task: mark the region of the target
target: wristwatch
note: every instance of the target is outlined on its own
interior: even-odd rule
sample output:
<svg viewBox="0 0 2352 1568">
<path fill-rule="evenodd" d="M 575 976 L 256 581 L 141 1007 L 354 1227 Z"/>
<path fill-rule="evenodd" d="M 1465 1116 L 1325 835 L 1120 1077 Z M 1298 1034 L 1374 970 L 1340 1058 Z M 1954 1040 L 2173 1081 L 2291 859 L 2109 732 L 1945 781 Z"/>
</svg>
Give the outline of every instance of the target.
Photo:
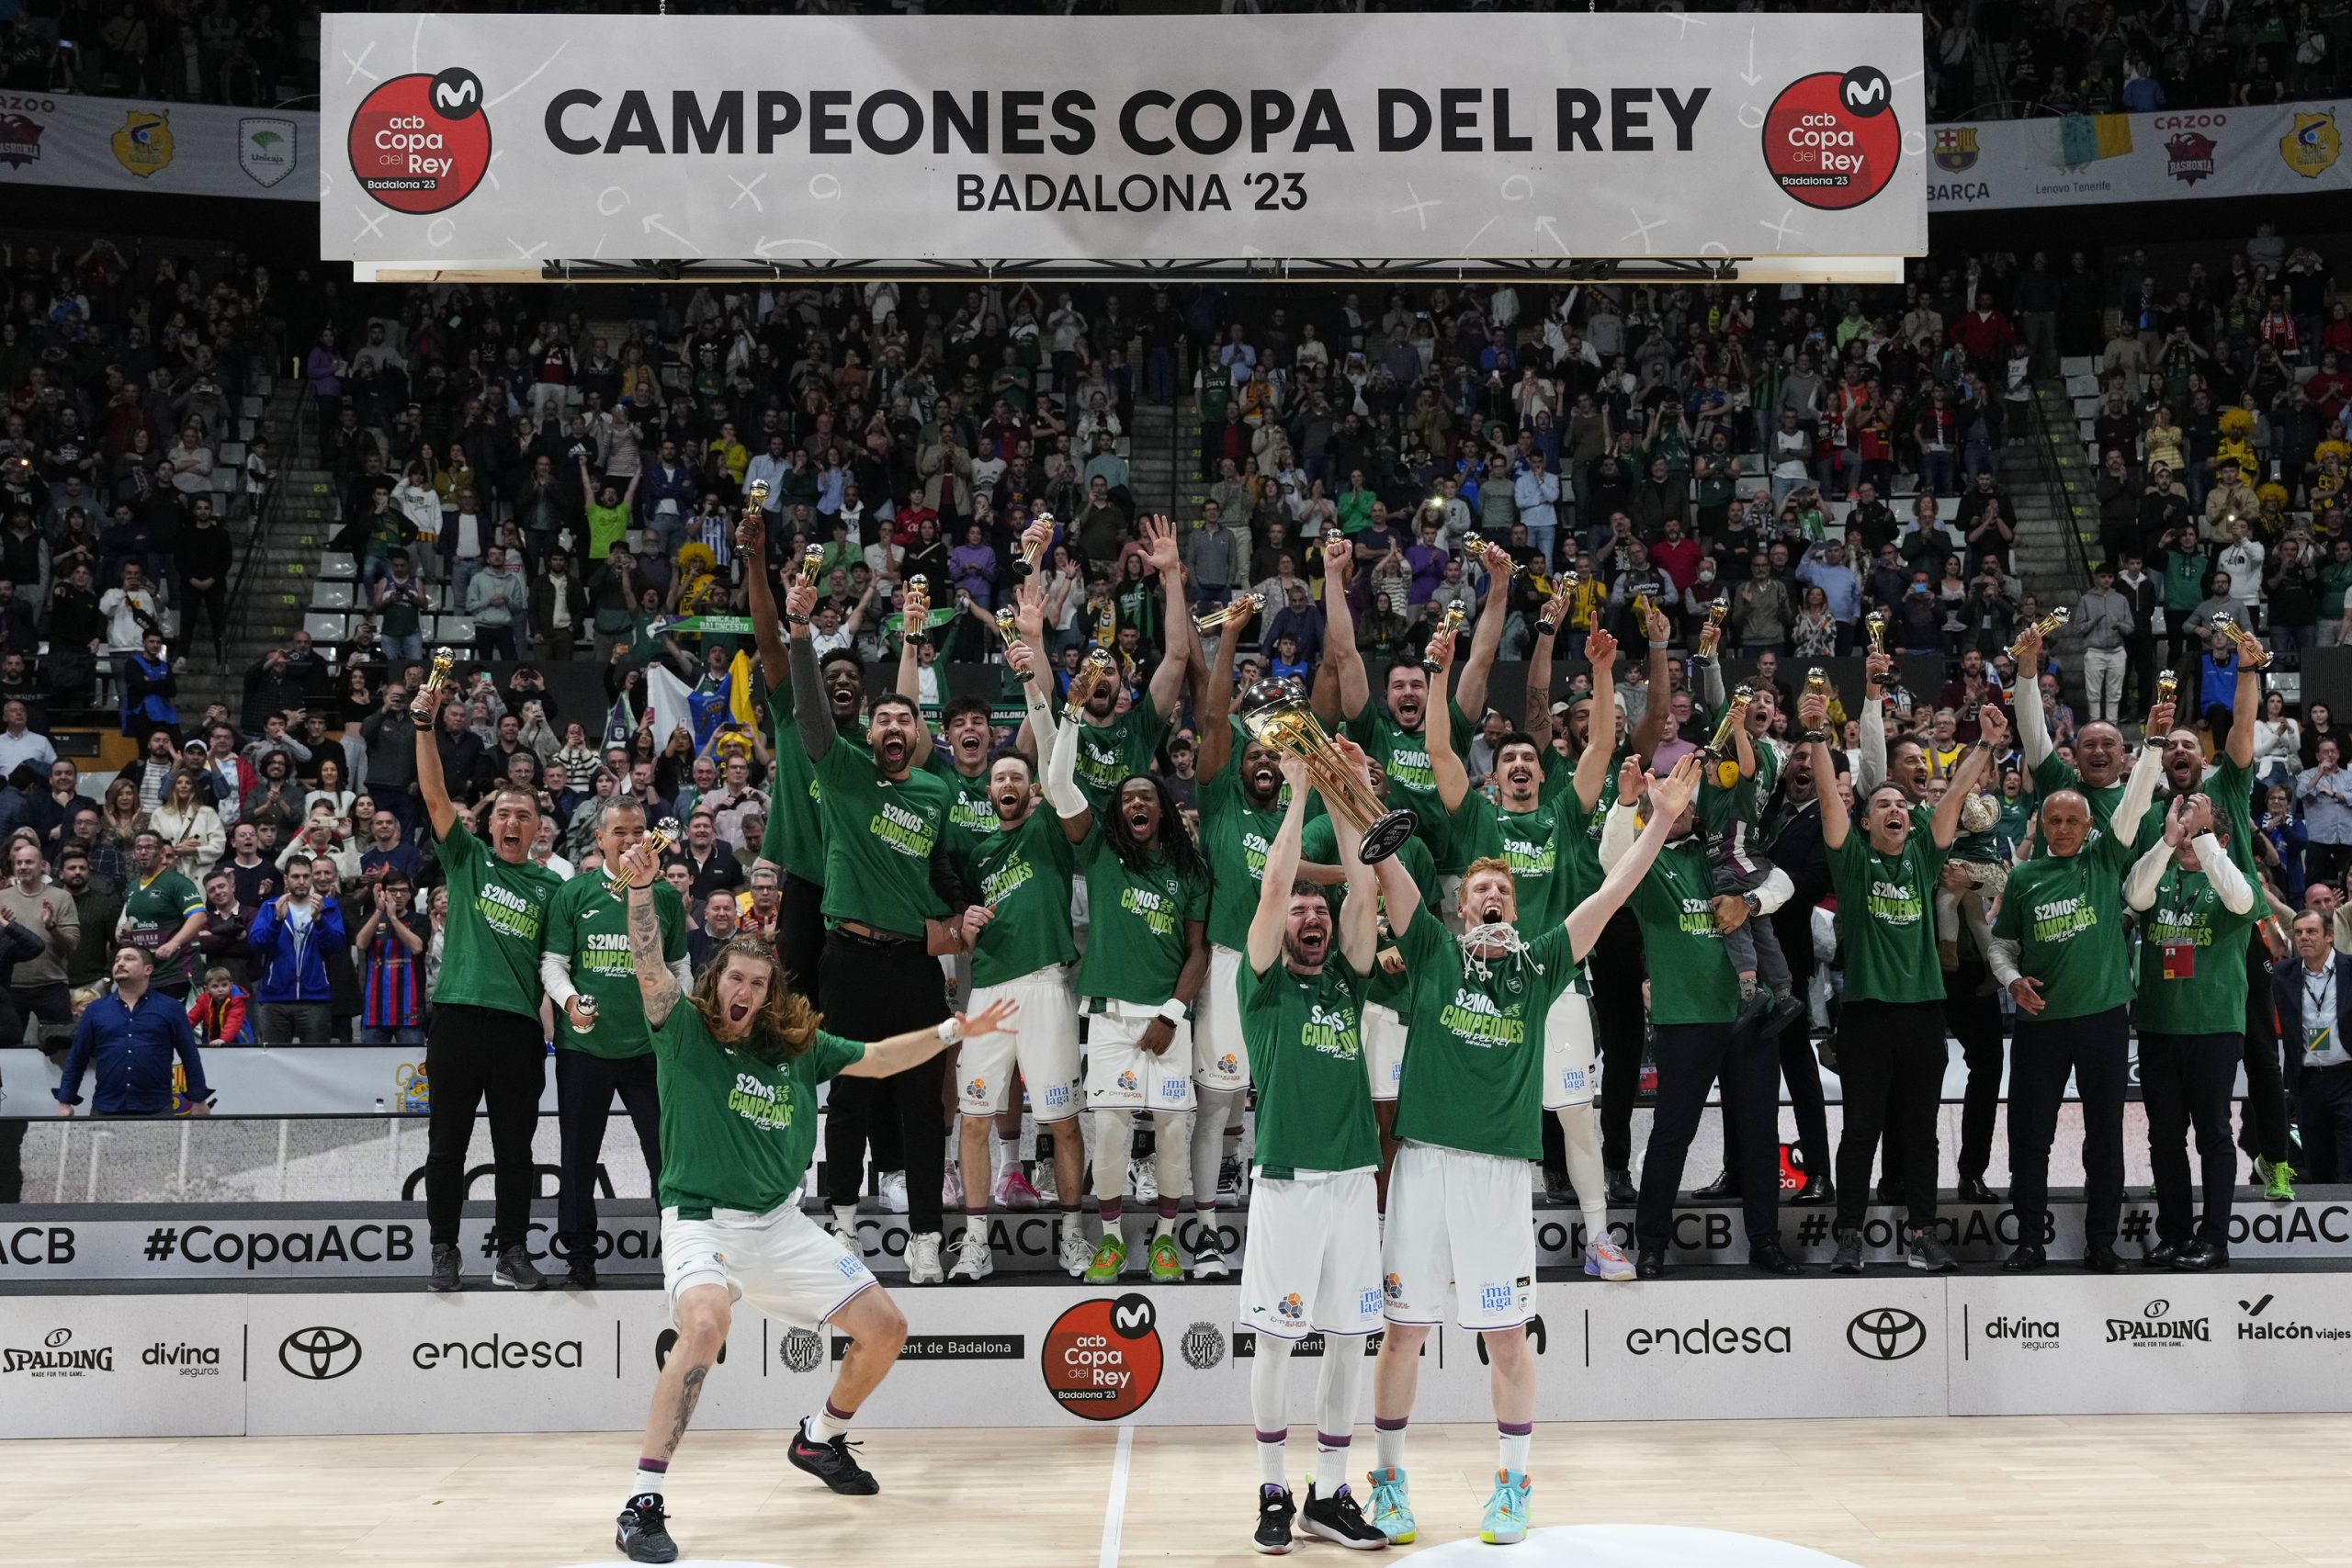
<svg viewBox="0 0 2352 1568">
<path fill-rule="evenodd" d="M 1759 918 L 1763 912 L 1759 897 L 1753 892 L 1742 893 L 1742 898 L 1751 918 Z"/>
</svg>

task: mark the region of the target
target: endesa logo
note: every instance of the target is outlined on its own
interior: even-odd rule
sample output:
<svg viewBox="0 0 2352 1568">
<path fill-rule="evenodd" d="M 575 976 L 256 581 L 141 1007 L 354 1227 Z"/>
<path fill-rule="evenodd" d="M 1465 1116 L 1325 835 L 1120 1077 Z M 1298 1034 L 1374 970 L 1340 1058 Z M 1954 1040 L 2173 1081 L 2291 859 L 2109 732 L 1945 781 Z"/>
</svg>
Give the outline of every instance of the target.
<svg viewBox="0 0 2352 1568">
<path fill-rule="evenodd" d="M 1057 1318 L 1042 1342 L 1041 1369 L 1048 1392 L 1069 1414 L 1091 1421 L 1115 1420 L 1140 1411 L 1157 1389 L 1164 1366 L 1164 1352 L 1156 1326 L 1156 1310 L 1149 1297 L 1132 1292 L 1114 1300 L 1094 1298 L 1068 1309 Z"/>
<path fill-rule="evenodd" d="M 1889 78 L 1876 67 L 1861 66 L 1842 73 L 1825 72 L 1804 76 L 1782 90 L 1766 113 L 1762 129 L 1762 152 L 1770 174 L 1791 197 L 1811 208 L 1836 210 L 1859 207 L 1886 187 L 1900 160 L 1902 138 Z"/>
<path fill-rule="evenodd" d="M 360 186 L 380 204 L 405 214 L 443 212 L 470 196 L 486 173 L 492 154 L 492 136 L 481 82 L 471 71 L 454 67 L 436 75 L 412 73 L 384 81 L 368 94 L 353 118 L 347 139 L 350 164 Z"/>
</svg>

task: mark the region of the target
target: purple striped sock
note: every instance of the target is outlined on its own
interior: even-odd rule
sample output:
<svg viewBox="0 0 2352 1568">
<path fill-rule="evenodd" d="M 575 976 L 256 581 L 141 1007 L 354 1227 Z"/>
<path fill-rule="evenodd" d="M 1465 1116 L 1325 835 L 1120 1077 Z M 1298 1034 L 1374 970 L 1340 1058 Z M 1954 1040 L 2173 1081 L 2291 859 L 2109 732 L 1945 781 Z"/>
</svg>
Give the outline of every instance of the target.
<svg viewBox="0 0 2352 1568">
<path fill-rule="evenodd" d="M 1258 1441 L 1263 1443 L 1279 1443 L 1285 1442 L 1287 1438 L 1287 1427 L 1280 1430 L 1270 1432 L 1261 1429 L 1255 1429 L 1255 1435 Z"/>
<path fill-rule="evenodd" d="M 1115 1229 L 1120 1220 L 1122 1201 L 1118 1197 L 1099 1201 L 1100 1218 L 1107 1232 Z"/>
<path fill-rule="evenodd" d="M 1375 1417 L 1374 1426 L 1376 1430 L 1385 1431 L 1401 1431 L 1407 1427 L 1408 1417 L 1387 1418 L 1384 1417 Z"/>
<path fill-rule="evenodd" d="M 1319 1449 L 1342 1450 L 1349 1448 L 1351 1442 L 1351 1435 L 1332 1436 L 1317 1430 L 1317 1439 Z"/>
<path fill-rule="evenodd" d="M 1179 1200 L 1168 1197 L 1161 1197 L 1157 1201 L 1157 1211 L 1159 1217 L 1164 1220 L 1172 1220 L 1179 1216 L 1180 1211 Z"/>
<path fill-rule="evenodd" d="M 1498 1422 L 1498 1429 L 1500 1434 L 1510 1437 L 1529 1436 L 1532 1430 L 1532 1423 L 1514 1424 Z"/>
<path fill-rule="evenodd" d="M 829 1396 L 823 1403 L 823 1407 L 827 1415 L 836 1420 L 846 1422 L 854 1418 L 855 1412 L 852 1410 L 843 1410 L 835 1405 Z"/>
<path fill-rule="evenodd" d="M 638 1463 L 638 1468 L 643 1472 L 659 1474 L 665 1473 L 668 1468 L 667 1461 L 663 1461 L 641 1457 Z"/>
</svg>

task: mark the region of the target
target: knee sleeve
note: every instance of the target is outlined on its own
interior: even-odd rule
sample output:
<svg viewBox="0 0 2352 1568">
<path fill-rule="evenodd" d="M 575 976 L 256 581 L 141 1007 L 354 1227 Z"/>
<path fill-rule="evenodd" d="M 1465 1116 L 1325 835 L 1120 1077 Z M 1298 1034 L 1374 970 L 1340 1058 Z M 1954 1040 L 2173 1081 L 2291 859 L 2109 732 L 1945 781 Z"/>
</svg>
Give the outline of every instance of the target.
<svg viewBox="0 0 2352 1568">
<path fill-rule="evenodd" d="M 1244 1091 L 1197 1089 L 1198 1105 L 1193 1116 L 1191 1136 L 1192 1191 L 1196 1207 L 1213 1208 L 1217 1201 L 1217 1185 L 1228 1118 L 1241 1101 Z"/>
<path fill-rule="evenodd" d="M 1607 1181 L 1597 1120 L 1592 1103 L 1564 1107 L 1555 1112 L 1563 1132 L 1566 1166 L 1589 1236 L 1605 1235 L 1608 1213 L 1606 1196 Z"/>
<path fill-rule="evenodd" d="M 1155 1136 L 1153 1164 L 1159 1201 L 1168 1202 L 1182 1200 L 1190 1179 L 1191 1134 L 1194 1119 L 1192 1113 L 1181 1111 L 1153 1111 L 1152 1118 Z M 1212 1169 L 1209 1191 L 1213 1197 L 1215 1174 Z"/>
<path fill-rule="evenodd" d="M 1255 1429 L 1271 1434 L 1287 1429 L 1285 1386 L 1287 1367 L 1294 1346 L 1292 1341 L 1268 1334 L 1255 1335 L 1255 1352 L 1250 1376 L 1250 1401 Z"/>
<path fill-rule="evenodd" d="M 1353 1337 L 1334 1336 L 1328 1339 L 1320 1374 L 1318 1395 L 1318 1433 L 1344 1438 L 1351 1433 L 1356 1418 L 1364 1365 L 1366 1358 Z M 1268 1336 L 1258 1337 L 1261 1348 Z"/>
<path fill-rule="evenodd" d="M 1112 1201 L 1124 1195 L 1131 1144 L 1129 1111 L 1125 1108 L 1096 1110 L 1090 1114 L 1094 1125 L 1093 1189 L 1098 1201 Z"/>
</svg>

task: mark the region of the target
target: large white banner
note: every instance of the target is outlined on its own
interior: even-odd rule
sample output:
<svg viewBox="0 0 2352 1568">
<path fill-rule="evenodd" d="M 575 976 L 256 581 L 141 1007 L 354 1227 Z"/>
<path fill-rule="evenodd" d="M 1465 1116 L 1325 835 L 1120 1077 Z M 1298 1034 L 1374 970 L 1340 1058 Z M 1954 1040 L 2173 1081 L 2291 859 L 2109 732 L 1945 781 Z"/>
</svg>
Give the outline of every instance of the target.
<svg viewBox="0 0 2352 1568">
<path fill-rule="evenodd" d="M 2352 174 L 2343 164 L 2338 102 L 2306 102 L 2288 105 L 1937 125 L 1931 130 L 1927 178 L 1930 210 L 1938 213 L 2029 207 L 2062 207 L 2230 197 L 2278 197 L 2352 190 Z"/>
<path fill-rule="evenodd" d="M 232 107 L 143 100 L 0 91 L 0 191 L 17 186 L 53 186 L 209 197 L 313 201 L 318 198 L 319 115 L 313 111 Z"/>
<path fill-rule="evenodd" d="M 321 185 L 323 254 L 382 265 L 526 267 L 562 259 L 1560 258 L 1569 256 L 1895 256 L 1925 251 L 1927 125 L 1917 17 L 1639 13 L 1602 16 L 1444 15 L 1067 17 L 589 17 L 337 14 L 322 17 L 323 124 L 336 144 Z"/>
</svg>

